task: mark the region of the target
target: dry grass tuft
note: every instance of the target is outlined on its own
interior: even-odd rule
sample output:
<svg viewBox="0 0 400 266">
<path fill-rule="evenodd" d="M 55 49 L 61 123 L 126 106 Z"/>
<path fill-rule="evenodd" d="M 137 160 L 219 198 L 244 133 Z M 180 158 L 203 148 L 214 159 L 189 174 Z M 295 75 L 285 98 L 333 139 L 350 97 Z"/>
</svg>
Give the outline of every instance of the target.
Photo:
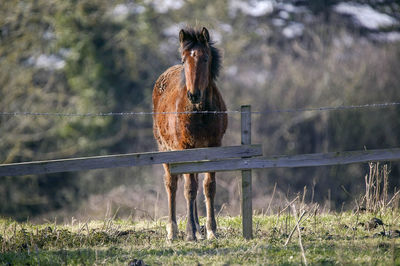
<svg viewBox="0 0 400 266">
<path fill-rule="evenodd" d="M 386 164 L 382 164 L 378 162 L 369 162 L 369 172 L 365 176 L 365 194 L 362 198 L 361 204 L 357 205 L 365 207 L 358 207 L 364 209 L 367 211 L 375 213 L 384 211 L 391 207 L 392 208 L 398 208 L 399 196 L 400 191 L 394 191 L 393 195 L 389 200 L 388 186 L 389 188 L 389 181 L 390 167 Z"/>
</svg>

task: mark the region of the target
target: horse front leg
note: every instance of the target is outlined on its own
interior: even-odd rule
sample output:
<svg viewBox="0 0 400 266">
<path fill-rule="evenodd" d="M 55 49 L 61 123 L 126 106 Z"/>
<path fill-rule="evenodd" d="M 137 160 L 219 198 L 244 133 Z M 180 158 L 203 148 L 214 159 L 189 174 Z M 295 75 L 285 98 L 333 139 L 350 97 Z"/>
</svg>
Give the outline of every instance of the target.
<svg viewBox="0 0 400 266">
<path fill-rule="evenodd" d="M 194 214 L 196 229 L 196 235 L 197 239 L 204 239 L 204 237 L 201 231 L 201 228 L 199 223 L 198 212 L 197 204 L 197 200 L 196 198 L 194 205 L 195 209 L 194 210 Z"/>
<path fill-rule="evenodd" d="M 164 178 L 166 190 L 168 197 L 168 223 L 166 227 L 167 231 L 167 238 L 168 240 L 172 240 L 176 239 L 178 233 L 178 229 L 176 221 L 176 193 L 177 189 L 178 177 L 177 175 L 171 175 L 169 171 L 169 167 L 167 164 L 163 164 L 165 172 L 165 176 Z"/>
<path fill-rule="evenodd" d="M 196 223 L 196 199 L 198 187 L 198 183 L 197 174 L 184 174 L 185 181 L 184 190 L 184 194 L 186 199 L 187 205 L 187 215 L 186 236 L 186 240 L 191 241 L 196 241 L 196 230 L 197 232 Z"/>
<path fill-rule="evenodd" d="M 209 172 L 211 173 L 206 173 L 205 176 L 203 183 L 203 189 L 206 200 L 206 208 L 207 216 L 206 225 L 207 239 L 212 239 L 216 238 L 216 228 L 217 228 L 216 224 L 214 208 L 214 201 L 216 190 L 216 185 L 215 172 Z"/>
</svg>

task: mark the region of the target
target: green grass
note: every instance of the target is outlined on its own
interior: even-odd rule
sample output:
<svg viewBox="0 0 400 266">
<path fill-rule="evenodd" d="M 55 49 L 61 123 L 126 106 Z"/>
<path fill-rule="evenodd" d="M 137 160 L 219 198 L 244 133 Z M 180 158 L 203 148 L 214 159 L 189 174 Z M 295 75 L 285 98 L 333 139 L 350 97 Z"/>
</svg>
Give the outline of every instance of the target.
<svg viewBox="0 0 400 266">
<path fill-rule="evenodd" d="M 293 215 L 286 215 L 255 216 L 253 221 L 254 239 L 248 241 L 241 238 L 241 217 L 218 217 L 218 239 L 193 242 L 184 242 L 184 220 L 179 221 L 179 239 L 171 243 L 166 242 L 165 220 L 153 222 L 147 221 L 115 220 L 95 221 L 61 225 L 53 223 L 37 225 L 29 223 L 20 223 L 7 219 L 0 219 L 0 265 L 38 264 L 42 265 L 73 264 L 127 264 L 134 259 L 142 259 L 147 265 L 164 264 L 214 264 L 218 265 L 235 264 L 257 265 L 272 264 L 299 264 L 303 263 L 297 230 L 288 245 L 284 246 L 290 232 L 296 224 Z M 334 214 L 306 214 L 301 225 L 301 236 L 308 264 L 376 264 L 380 265 L 393 264 L 400 264 L 400 239 L 396 230 L 399 229 L 399 212 L 390 212 L 380 215 L 365 213 L 360 215 L 349 212 Z M 385 225 L 369 229 L 365 227 L 374 216 L 380 218 Z M 386 232 L 387 236 L 382 236 L 382 232 Z"/>
</svg>

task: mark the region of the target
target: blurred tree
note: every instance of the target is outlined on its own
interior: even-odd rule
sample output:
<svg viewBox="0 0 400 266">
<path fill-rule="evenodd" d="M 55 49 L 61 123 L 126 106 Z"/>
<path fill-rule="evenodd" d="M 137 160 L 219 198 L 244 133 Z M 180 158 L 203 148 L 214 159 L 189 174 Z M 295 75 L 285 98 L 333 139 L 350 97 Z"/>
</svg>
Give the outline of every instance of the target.
<svg viewBox="0 0 400 266">
<path fill-rule="evenodd" d="M 400 97 L 399 49 L 398 41 L 391 44 L 379 42 L 379 35 L 399 28 L 395 25 L 373 33 L 334 12 L 334 5 L 341 1 L 280 1 L 276 2 L 242 1 L 126 1 L 80 0 L 72 1 L 50 0 L 27 0 L 23 1 L 5 1 L 0 8 L 0 112 L 86 113 L 140 111 L 151 111 L 151 94 L 154 81 L 167 67 L 179 62 L 178 37 L 179 29 L 187 25 L 208 27 L 214 40 L 224 53 L 224 65 L 218 83 L 230 110 L 238 109 L 241 104 L 251 104 L 253 110 L 261 111 L 326 106 L 334 106 L 399 101 Z M 0 117 L 0 163 L 130 152 L 154 150 L 151 116 L 106 117 L 6 116 Z M 356 149 L 396 147 L 400 146 L 400 108 L 394 108 L 320 112 L 291 112 L 254 116 L 254 142 L 262 143 L 266 154 L 294 154 Z M 0 178 L 0 201 L 9 203 L 0 205 L 0 214 L 21 218 L 57 210 L 73 212 L 82 207 L 82 201 L 98 193 L 127 198 L 132 202 L 126 214 L 139 204 L 144 208 L 158 205 L 158 192 L 163 190 L 162 176 L 153 169 L 118 169 L 37 176 Z M 297 192 L 305 186 L 316 188 L 315 200 L 323 201 L 330 189 L 332 201 L 340 202 L 349 198 L 337 189 L 342 185 L 354 193 L 363 183 L 364 170 L 362 165 L 348 167 L 267 170 L 256 172 L 254 191 L 259 203 L 268 196 L 274 182 L 278 180 L 278 190 Z M 221 177 L 217 206 L 235 199 L 236 183 L 229 174 Z M 240 143 L 239 116 L 231 115 L 224 143 L 228 145 Z M 378 10 L 398 18 L 399 6 L 387 1 L 369 3 Z M 391 186 L 398 186 L 399 165 L 393 163 Z M 104 209 L 104 197 L 99 207 Z M 366 5 L 368 1 L 355 1 Z M 240 206 L 230 201 L 230 206 Z M 133 184 L 141 185 L 139 190 Z"/>
<path fill-rule="evenodd" d="M 149 109 L 153 81 L 166 65 L 158 50 L 159 34 L 156 30 L 159 26 L 153 10 L 149 8 L 143 13 L 132 13 L 127 20 L 121 22 L 113 19 L 111 12 L 113 5 L 103 1 L 82 1 L 74 2 L 52 1 L 27 1 L 23 3 L 9 3 L 1 9 L 2 15 L 0 53 L 2 57 L 0 75 L 1 88 L 0 111 L 9 112 L 34 112 L 87 113 L 137 111 Z M 151 150 L 153 146 L 151 126 L 151 117 L 128 119 L 117 117 L 76 117 L 70 118 L 48 117 L 1 116 L 0 128 L 1 132 L 0 148 L 8 152 L 0 154 L 0 161 L 4 163 L 57 158 L 69 156 L 97 155 L 107 153 L 125 153 L 130 151 Z M 65 173 L 23 179 L 13 178 L 0 180 L 7 193 L 1 193 L 4 202 L 11 202 L 8 206 L 1 205 L 0 212 L 6 214 L 18 213 L 18 217 L 25 217 L 30 213 L 44 212 L 56 208 L 67 206 L 76 207 L 79 198 L 86 197 L 89 193 L 106 189 L 101 184 L 110 187 L 121 182 L 112 176 L 102 175 L 95 177 L 84 173 L 74 174 Z M 38 199 L 26 201 L 19 191 L 23 194 L 30 189 L 32 197 Z M 48 59 L 58 60 L 59 67 Z M 88 186 L 96 180 L 97 186 Z"/>
</svg>

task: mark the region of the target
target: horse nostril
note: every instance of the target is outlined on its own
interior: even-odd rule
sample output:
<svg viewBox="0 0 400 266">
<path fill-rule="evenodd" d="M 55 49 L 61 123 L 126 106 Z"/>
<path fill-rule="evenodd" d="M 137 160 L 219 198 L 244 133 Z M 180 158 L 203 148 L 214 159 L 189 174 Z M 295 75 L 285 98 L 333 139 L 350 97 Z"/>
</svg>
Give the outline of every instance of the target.
<svg viewBox="0 0 400 266">
<path fill-rule="evenodd" d="M 189 91 L 188 90 L 187 95 L 189 99 L 191 102 L 191 103 L 195 104 L 200 102 L 200 92 L 198 89 L 194 94 Z"/>
</svg>

